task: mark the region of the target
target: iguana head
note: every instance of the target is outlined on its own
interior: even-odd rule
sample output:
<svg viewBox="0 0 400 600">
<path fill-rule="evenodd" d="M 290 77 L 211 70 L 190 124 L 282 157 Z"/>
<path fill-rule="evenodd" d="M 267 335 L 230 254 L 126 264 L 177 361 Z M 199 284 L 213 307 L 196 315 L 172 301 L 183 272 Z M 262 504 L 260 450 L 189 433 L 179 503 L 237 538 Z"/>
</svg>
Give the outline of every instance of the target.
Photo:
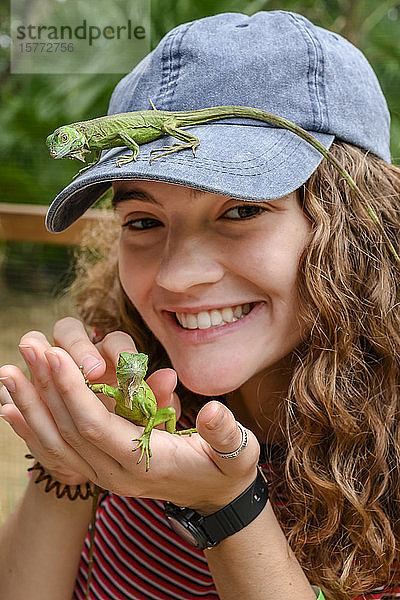
<svg viewBox="0 0 400 600">
<path fill-rule="evenodd" d="M 85 135 L 76 128 L 70 125 L 66 125 L 58 128 L 50 135 L 47 137 L 46 142 L 52 157 L 57 159 L 66 157 L 78 159 L 85 163 L 85 157 L 90 151 L 88 147 Z"/>
<path fill-rule="evenodd" d="M 134 379 L 139 380 L 143 379 L 147 371 L 148 357 L 146 354 L 138 353 L 123 352 L 119 354 L 116 369 L 117 378 L 120 383 L 129 381 Z"/>
</svg>

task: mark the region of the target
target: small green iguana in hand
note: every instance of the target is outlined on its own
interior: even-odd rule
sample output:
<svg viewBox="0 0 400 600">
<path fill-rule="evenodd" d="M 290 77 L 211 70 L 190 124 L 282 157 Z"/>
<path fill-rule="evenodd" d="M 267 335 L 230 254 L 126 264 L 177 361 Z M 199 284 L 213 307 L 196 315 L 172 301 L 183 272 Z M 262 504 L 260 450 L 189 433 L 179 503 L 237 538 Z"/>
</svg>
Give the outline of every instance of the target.
<svg viewBox="0 0 400 600">
<path fill-rule="evenodd" d="M 123 352 L 119 354 L 116 369 L 117 388 L 104 384 L 90 384 L 85 376 L 85 382 L 94 393 L 102 393 L 114 399 L 115 403 L 114 413 L 137 425 L 145 427 L 143 433 L 139 438 L 132 440 L 138 442 L 132 451 L 141 450 L 137 463 L 139 464 L 145 455 L 147 472 L 149 470 L 151 453 L 150 444 L 150 437 L 153 428 L 164 423 L 166 431 L 172 434 L 189 435 L 196 432 L 195 428 L 177 431 L 175 409 L 171 406 L 158 409 L 156 399 L 151 389 L 144 379 L 147 370 L 148 356 L 142 353 Z M 92 572 L 95 530 L 96 522 L 96 512 L 100 495 L 103 489 L 96 485 L 93 495 L 87 585 L 85 599 L 88 599 Z"/>
<path fill-rule="evenodd" d="M 126 145 L 132 152 L 116 159 L 116 166 L 121 166 L 137 159 L 139 154 L 139 145 L 153 141 L 167 134 L 173 136 L 181 142 L 159 148 L 151 151 L 150 163 L 156 159 L 186 149 L 191 149 L 195 157 L 195 149 L 200 145 L 199 138 L 181 127 L 198 125 L 225 118 L 245 118 L 262 121 L 290 131 L 307 142 L 321 153 L 340 173 L 361 201 L 370 217 L 378 227 L 396 261 L 400 261 L 400 258 L 392 244 L 382 223 L 372 207 L 352 178 L 328 149 L 306 130 L 284 118 L 260 109 L 240 106 L 219 106 L 189 111 L 170 111 L 158 110 L 150 100 L 152 110 L 135 111 L 104 116 L 85 121 L 77 122 L 57 128 L 46 140 L 51 156 L 56 159 L 68 157 L 78 159 L 84 162 L 87 155 L 93 152 L 93 161 L 78 172 L 77 176 L 100 160 L 102 150 Z"/>
</svg>

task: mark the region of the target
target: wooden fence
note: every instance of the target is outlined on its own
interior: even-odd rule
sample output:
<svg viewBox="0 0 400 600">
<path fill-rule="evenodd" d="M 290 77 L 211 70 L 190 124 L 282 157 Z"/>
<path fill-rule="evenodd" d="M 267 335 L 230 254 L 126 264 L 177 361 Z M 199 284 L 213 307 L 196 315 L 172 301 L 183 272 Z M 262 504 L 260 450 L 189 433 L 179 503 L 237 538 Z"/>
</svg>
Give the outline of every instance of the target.
<svg viewBox="0 0 400 600">
<path fill-rule="evenodd" d="M 82 232 L 91 223 L 98 222 L 99 219 L 113 219 L 113 213 L 102 210 L 94 209 L 89 210 L 76 222 L 63 232 L 55 234 L 48 232 L 45 226 L 45 217 L 48 207 L 39 205 L 24 204 L 0 203 L 0 240 L 26 241 L 30 241 L 63 245 L 70 245 L 79 244 Z"/>
</svg>

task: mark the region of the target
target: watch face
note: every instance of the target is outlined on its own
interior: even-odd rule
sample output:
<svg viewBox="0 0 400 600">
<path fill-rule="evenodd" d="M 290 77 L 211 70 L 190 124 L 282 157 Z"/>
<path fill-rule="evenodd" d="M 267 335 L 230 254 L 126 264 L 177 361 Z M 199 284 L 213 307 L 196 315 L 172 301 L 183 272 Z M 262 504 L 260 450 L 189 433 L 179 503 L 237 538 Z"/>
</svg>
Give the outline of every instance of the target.
<svg viewBox="0 0 400 600">
<path fill-rule="evenodd" d="M 189 522 L 186 526 L 172 516 L 166 515 L 166 517 L 171 527 L 176 534 L 183 539 L 192 546 L 197 547 L 201 547 L 201 540 L 196 536 L 195 532 L 190 531 L 190 526 Z"/>
</svg>

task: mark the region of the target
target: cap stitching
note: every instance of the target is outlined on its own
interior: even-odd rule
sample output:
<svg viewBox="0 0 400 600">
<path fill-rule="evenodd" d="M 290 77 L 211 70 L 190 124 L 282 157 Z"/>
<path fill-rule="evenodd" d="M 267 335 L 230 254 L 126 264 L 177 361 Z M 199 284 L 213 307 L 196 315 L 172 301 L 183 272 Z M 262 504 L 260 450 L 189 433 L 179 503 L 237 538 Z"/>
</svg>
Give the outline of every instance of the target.
<svg viewBox="0 0 400 600">
<path fill-rule="evenodd" d="M 184 27 L 180 26 L 174 30 L 166 38 L 162 52 L 162 79 L 159 93 L 156 97 L 155 104 L 157 108 L 162 107 L 166 108 L 171 105 L 172 98 L 175 90 L 174 85 L 178 77 L 180 70 L 180 59 L 181 57 L 179 52 L 183 38 L 186 33 L 193 24 L 193 21 Z M 177 50 L 174 54 L 174 42 L 178 39 Z"/>
<path fill-rule="evenodd" d="M 277 140 L 273 145 L 269 146 L 263 153 L 249 158 L 238 161 L 232 161 L 217 159 L 210 157 L 196 157 L 197 163 L 192 163 L 197 168 L 197 164 L 203 164 L 207 168 L 213 167 L 213 165 L 221 165 L 226 169 L 235 168 L 244 171 L 248 171 L 265 164 L 265 160 L 273 162 L 269 159 L 262 158 L 281 142 Z M 161 158 L 161 162 L 165 164 L 169 160 L 173 160 L 175 164 L 187 164 L 187 161 L 183 161 L 176 155 L 169 158 Z M 274 155 L 274 159 L 282 155 L 287 148 L 289 144 L 287 144 L 283 147 L 280 147 L 278 152 Z M 143 154 L 141 161 L 144 161 L 150 157 L 150 154 Z M 296 144 L 295 149 L 297 149 L 301 143 L 301 140 L 295 140 Z M 222 168 L 220 172 L 225 172 Z M 245 163 L 249 163 L 246 166 Z M 213 169 L 216 171 L 219 169 Z"/>
<path fill-rule="evenodd" d="M 177 82 L 179 81 L 179 76 L 181 68 L 181 63 L 182 55 L 180 51 L 183 41 L 185 36 L 189 30 L 194 24 L 194 22 L 190 22 L 192 23 L 188 23 L 186 28 L 182 30 L 182 34 L 178 40 L 175 53 L 175 63 L 171 65 L 171 71 L 169 87 L 170 86 L 169 100 L 169 104 L 171 105 L 176 89 Z"/>
<path fill-rule="evenodd" d="M 324 80 L 325 68 L 325 58 L 323 48 L 321 42 L 313 33 L 309 28 L 305 28 L 305 32 L 309 37 L 315 49 L 315 53 L 316 65 L 314 71 L 314 87 L 315 95 L 318 101 L 318 105 L 320 114 L 320 123 L 315 123 L 316 127 L 315 131 L 330 131 L 329 115 L 327 109 L 327 103 Z"/>
<path fill-rule="evenodd" d="M 323 84 L 324 62 L 324 56 L 322 47 L 319 41 L 309 28 L 304 20 L 299 18 L 295 13 L 288 13 L 294 24 L 303 38 L 307 46 L 308 62 L 308 85 L 311 107 L 313 118 L 313 125 L 311 129 L 315 131 L 329 131 L 329 121 L 327 112 L 325 108 L 326 104 L 325 89 Z M 326 126 L 322 124 L 325 117 L 326 121 Z"/>
<path fill-rule="evenodd" d="M 215 159 L 211 157 L 196 157 L 196 160 L 206 162 L 204 161 L 213 162 L 224 163 L 232 165 L 239 169 L 241 165 L 247 162 L 252 162 L 258 159 L 263 157 L 267 153 L 268 153 L 279 144 L 281 143 L 283 137 L 287 130 L 283 129 L 275 128 L 278 132 L 282 134 L 279 139 L 275 141 L 271 144 L 260 154 L 258 154 L 246 159 L 241 159 L 239 164 L 238 161 L 223 160 L 222 158 Z M 137 162 L 147 162 L 151 155 L 141 151 L 137 159 Z M 296 137 L 293 133 L 293 140 L 297 141 L 299 146 L 303 141 L 306 145 L 307 142 Z M 278 156 L 284 151 L 288 144 L 280 148 L 278 154 L 275 155 Z M 163 163 L 170 159 L 161 158 L 161 160 Z M 118 154 L 117 152 L 113 155 L 111 160 L 115 158 Z M 171 159 L 176 160 L 177 155 L 176 155 Z M 102 165 L 105 161 L 101 160 Z M 109 160 L 107 157 L 105 160 Z"/>
<path fill-rule="evenodd" d="M 170 46 L 172 42 L 173 37 L 179 33 L 176 31 L 170 34 L 166 39 L 164 45 L 162 49 L 162 78 L 160 87 L 160 91 L 157 97 L 156 101 L 156 105 L 159 106 L 161 97 L 166 98 L 168 87 L 168 79 L 170 72 L 170 63 L 171 59 L 170 50 Z"/>
<path fill-rule="evenodd" d="M 193 162 L 191 165 L 197 170 L 205 170 L 228 174 L 233 174 L 242 177 L 251 177 L 267 173 L 277 169 L 281 165 L 286 162 L 288 158 L 294 154 L 301 142 L 297 142 L 290 152 L 291 153 L 285 155 L 278 163 L 275 162 L 268 167 L 265 162 L 252 165 L 242 170 L 242 172 L 236 169 L 241 167 L 233 162 L 230 167 L 226 166 L 225 168 L 215 168 L 222 163 L 212 159 L 201 159 L 201 161 Z M 174 163 L 183 166 L 188 164 L 187 162 L 176 157 L 173 159 Z M 256 168 L 260 169 L 262 166 L 262 170 L 255 172 L 250 172 Z M 234 164 L 235 164 L 235 170 L 231 170 Z M 282 153 L 277 153 L 276 157 Z M 258 159 L 263 155 L 259 155 Z M 323 158 L 321 154 L 321 159 Z"/>
</svg>

